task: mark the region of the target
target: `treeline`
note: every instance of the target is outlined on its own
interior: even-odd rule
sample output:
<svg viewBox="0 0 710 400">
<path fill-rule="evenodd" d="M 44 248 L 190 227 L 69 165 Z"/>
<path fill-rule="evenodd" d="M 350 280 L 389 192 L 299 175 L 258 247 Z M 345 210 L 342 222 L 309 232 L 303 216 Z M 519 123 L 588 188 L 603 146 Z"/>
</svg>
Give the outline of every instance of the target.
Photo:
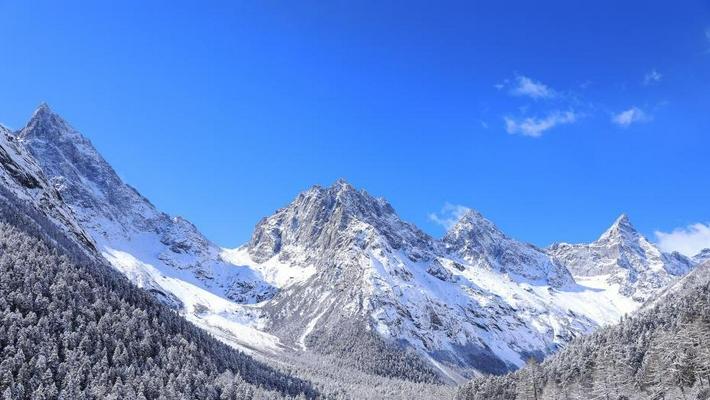
<svg viewBox="0 0 710 400">
<path fill-rule="evenodd" d="M 630 318 L 623 318 L 618 325 L 603 329 L 591 335 L 576 339 L 563 350 L 540 364 L 531 360 L 525 368 L 505 376 L 488 376 L 475 379 L 460 388 L 456 398 L 461 400 L 488 399 L 593 399 L 616 400 L 639 399 L 710 399 L 710 285 L 704 270 L 710 268 L 710 264 L 706 264 L 691 274 L 704 277 L 693 286 L 664 297 L 652 307 Z"/>
</svg>

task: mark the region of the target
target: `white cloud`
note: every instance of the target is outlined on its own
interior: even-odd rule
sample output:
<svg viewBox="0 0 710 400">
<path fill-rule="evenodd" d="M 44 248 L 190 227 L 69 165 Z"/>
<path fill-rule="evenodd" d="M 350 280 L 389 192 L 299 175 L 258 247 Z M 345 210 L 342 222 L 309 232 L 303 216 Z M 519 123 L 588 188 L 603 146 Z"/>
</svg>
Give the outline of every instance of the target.
<svg viewBox="0 0 710 400">
<path fill-rule="evenodd" d="M 621 112 L 612 116 L 612 122 L 622 127 L 627 127 L 634 123 L 641 122 L 645 122 L 650 120 L 650 116 L 638 107 L 633 106 L 627 110 Z"/>
<path fill-rule="evenodd" d="M 447 202 L 443 207 L 439 213 L 430 213 L 428 216 L 430 220 L 442 226 L 447 230 L 454 226 L 466 212 L 470 210 L 470 208 L 461 205 L 457 205 L 453 204 Z"/>
<path fill-rule="evenodd" d="M 684 227 L 675 229 L 669 233 L 658 231 L 655 232 L 658 245 L 663 251 L 668 252 L 676 251 L 686 256 L 691 257 L 697 254 L 702 250 L 706 248 L 710 248 L 710 224 L 697 223 Z"/>
<path fill-rule="evenodd" d="M 536 137 L 540 137 L 546 131 L 556 126 L 566 124 L 570 124 L 576 122 L 578 115 L 571 111 L 560 112 L 562 111 L 553 111 L 543 118 L 528 117 L 520 120 L 517 120 L 511 117 L 504 117 L 506 131 L 510 134 L 521 134 L 525 136 Z"/>
<path fill-rule="evenodd" d="M 651 85 L 655 83 L 660 82 L 663 77 L 663 75 L 656 70 L 654 69 L 644 75 L 643 84 L 644 85 L 646 86 Z"/>
<path fill-rule="evenodd" d="M 555 91 L 541 82 L 537 81 L 525 76 L 517 76 L 515 86 L 511 89 L 510 94 L 517 96 L 525 96 L 533 98 L 533 99 L 550 98 L 555 96 Z"/>
</svg>

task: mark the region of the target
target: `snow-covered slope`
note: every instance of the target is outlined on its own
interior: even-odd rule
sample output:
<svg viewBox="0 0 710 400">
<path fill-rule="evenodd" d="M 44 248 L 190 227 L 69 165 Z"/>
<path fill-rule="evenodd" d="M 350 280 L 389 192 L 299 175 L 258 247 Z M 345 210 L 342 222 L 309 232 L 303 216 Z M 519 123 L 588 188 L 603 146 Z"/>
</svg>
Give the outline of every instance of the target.
<svg viewBox="0 0 710 400">
<path fill-rule="evenodd" d="M 69 226 L 77 226 L 76 235 L 87 232 L 87 246 L 94 246 L 117 269 L 198 325 L 230 344 L 278 358 L 282 352 L 328 354 L 357 359 L 356 365 L 390 363 L 395 370 L 412 359 L 391 360 L 408 349 L 451 381 L 479 372 L 502 372 L 521 366 L 528 357 L 547 354 L 578 335 L 591 331 L 637 309 L 644 300 L 693 266 L 683 256 L 662 254 L 622 218 L 595 243 L 588 245 L 556 245 L 548 252 L 507 236 L 475 210 L 467 213 L 440 241 L 401 219 L 389 203 L 341 180 L 328 187 L 316 186 L 298 195 L 291 203 L 258 223 L 248 244 L 236 249 L 223 249 L 208 240 L 189 221 L 164 214 L 122 180 L 87 140 L 44 104 L 14 139 L 8 132 L 0 147 L 11 149 L 8 156 L 0 155 L 5 168 L 0 176 L 27 196 L 56 196 L 47 200 Z M 34 193 L 35 180 L 44 186 L 43 194 Z M 390 373 L 377 367 L 375 373 Z"/>
<path fill-rule="evenodd" d="M 191 223 L 179 217 L 173 218 L 159 211 L 133 188 L 125 184 L 85 137 L 75 130 L 44 103 L 34 113 L 30 121 L 18 134 L 18 140 L 29 150 L 73 212 L 79 222 L 92 236 L 102 254 L 117 251 L 125 252 L 165 273 L 217 294 L 241 303 L 251 303 L 261 301 L 273 295 L 274 289 L 266 284 L 250 270 L 233 266 L 222 261 L 219 255 L 220 249 L 205 238 Z M 153 283 L 146 280 L 145 284 L 155 291 L 161 290 Z M 168 293 L 164 293 L 165 298 L 173 297 Z"/>
<path fill-rule="evenodd" d="M 626 215 L 621 215 L 607 231 L 603 233 L 597 241 L 587 244 L 572 244 L 562 243 L 552 245 L 548 250 L 555 260 L 566 267 L 578 281 L 591 280 L 601 280 L 610 285 L 618 285 L 621 294 L 640 302 L 650 299 L 669 284 L 692 269 L 694 262 L 678 253 L 667 254 L 662 252 L 635 229 Z"/>
</svg>

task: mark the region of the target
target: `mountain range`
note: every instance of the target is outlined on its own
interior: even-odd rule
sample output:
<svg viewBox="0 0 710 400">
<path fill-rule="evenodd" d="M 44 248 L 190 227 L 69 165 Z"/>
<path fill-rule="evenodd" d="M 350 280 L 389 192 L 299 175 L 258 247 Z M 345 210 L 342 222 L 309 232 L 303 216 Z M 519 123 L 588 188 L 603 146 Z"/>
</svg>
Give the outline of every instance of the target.
<svg viewBox="0 0 710 400">
<path fill-rule="evenodd" d="M 543 249 L 510 237 L 477 211 L 469 210 L 439 239 L 402 220 L 387 201 L 340 180 L 329 186 L 314 186 L 297 195 L 293 201 L 258 222 L 248 243 L 234 249 L 223 248 L 209 240 L 190 221 L 165 214 L 119 177 L 88 139 L 43 103 L 23 129 L 13 133 L 3 127 L 0 137 L 0 173 L 3 189 L 33 205 L 88 254 L 100 255 L 137 286 L 150 292 L 155 298 L 227 344 L 266 360 L 292 359 L 301 355 L 335 357 L 357 368 L 378 375 L 422 381 L 460 382 L 479 373 L 503 373 L 521 368 L 529 358 L 542 359 L 582 335 L 588 334 L 633 313 L 709 257 L 708 249 L 691 259 L 676 253 L 664 253 L 635 229 L 626 215 L 622 215 L 595 242 L 584 244 L 559 243 Z"/>
</svg>

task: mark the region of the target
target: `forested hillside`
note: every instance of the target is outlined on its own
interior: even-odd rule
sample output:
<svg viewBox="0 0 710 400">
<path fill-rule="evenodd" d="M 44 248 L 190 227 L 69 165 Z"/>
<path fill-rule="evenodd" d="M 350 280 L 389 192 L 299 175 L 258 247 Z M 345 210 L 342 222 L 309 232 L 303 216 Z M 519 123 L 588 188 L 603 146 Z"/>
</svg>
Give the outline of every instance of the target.
<svg viewBox="0 0 710 400">
<path fill-rule="evenodd" d="M 105 266 L 77 261 L 83 257 L 64 255 L 41 240 L 4 222 L 0 222 L 0 393 L 4 399 L 176 399 L 180 398 L 205 399 L 281 398 L 285 396 L 315 397 L 316 393 L 307 382 L 277 371 L 222 344 L 161 305 Z M 27 227 L 31 227 L 31 221 L 23 215 L 14 214 L 14 218 L 24 219 Z M 3 211 L 13 207 L 5 202 Z"/>
<path fill-rule="evenodd" d="M 523 369 L 505 376 L 489 376 L 476 379 L 461 387 L 457 399 L 606 399 L 710 399 L 710 285 L 707 277 L 710 263 L 705 263 L 676 285 L 678 290 L 669 289 L 669 293 L 660 301 L 631 318 L 625 318 L 617 325 L 603 329 L 591 335 L 578 338 L 562 351 L 540 364 L 532 361 Z"/>
</svg>

